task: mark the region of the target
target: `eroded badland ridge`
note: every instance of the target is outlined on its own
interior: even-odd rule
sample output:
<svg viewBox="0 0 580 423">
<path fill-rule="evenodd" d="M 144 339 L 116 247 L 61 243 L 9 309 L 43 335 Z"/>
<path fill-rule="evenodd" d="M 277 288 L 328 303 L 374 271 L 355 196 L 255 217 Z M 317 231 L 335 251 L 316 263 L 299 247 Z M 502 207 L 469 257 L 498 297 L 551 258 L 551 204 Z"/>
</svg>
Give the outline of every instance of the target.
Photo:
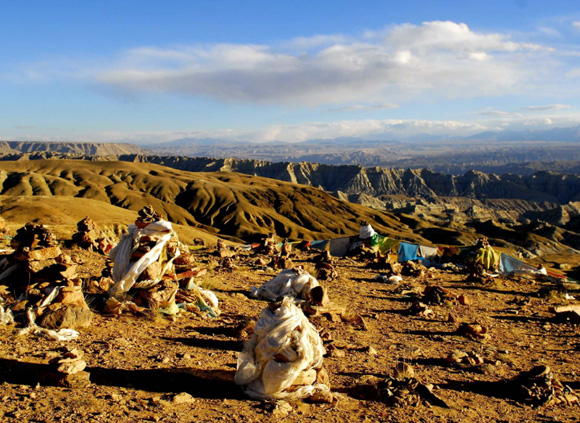
<svg viewBox="0 0 580 423">
<path fill-rule="evenodd" d="M 559 253 L 572 254 L 580 248 L 578 189 L 578 176 L 543 173 L 528 177 L 486 175 L 476 171 L 462 176 L 450 176 L 429 171 L 368 169 L 357 166 L 332 166 L 312 164 L 273 163 L 230 159 L 223 160 L 131 155 L 104 158 L 87 160 L 25 160 L 0 162 L 0 192 L 5 200 L 1 210 L 5 214 L 11 210 L 14 217 L 25 215 L 9 199 L 36 196 L 52 197 L 51 203 L 65 197 L 97 201 L 106 205 L 136 211 L 149 203 L 173 221 L 218 236 L 247 241 L 259 234 L 274 232 L 280 236 L 296 239 L 322 239 L 357 233 L 361 222 L 370 221 L 379 233 L 402 239 L 429 244 L 466 245 L 483 235 L 490 237 L 496 246 L 508 248 L 515 254 L 521 253 L 530 258 L 539 255 L 545 260 L 560 260 Z M 389 210 L 380 210 L 342 201 L 327 194 L 341 187 L 334 192 L 335 196 Z M 160 161 L 162 166 L 145 161 Z M 565 264 L 566 270 L 572 270 L 573 266 Z M 365 189 L 373 194 L 359 193 Z"/>
</svg>

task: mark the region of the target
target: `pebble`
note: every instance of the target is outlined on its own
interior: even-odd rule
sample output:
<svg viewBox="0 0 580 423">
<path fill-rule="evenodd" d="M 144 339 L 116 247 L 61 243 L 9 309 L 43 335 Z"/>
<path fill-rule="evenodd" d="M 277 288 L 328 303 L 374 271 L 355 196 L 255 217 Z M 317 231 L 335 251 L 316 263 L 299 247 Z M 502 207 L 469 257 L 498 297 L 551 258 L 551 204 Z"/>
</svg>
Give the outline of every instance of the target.
<svg viewBox="0 0 580 423">
<path fill-rule="evenodd" d="M 284 401 L 278 401 L 272 411 L 272 417 L 279 419 L 286 417 L 293 409 L 291 405 L 288 402 Z"/>
<path fill-rule="evenodd" d="M 174 396 L 172 400 L 174 404 L 186 404 L 193 403 L 195 402 L 195 398 L 190 395 L 189 393 L 183 392 Z"/>
</svg>

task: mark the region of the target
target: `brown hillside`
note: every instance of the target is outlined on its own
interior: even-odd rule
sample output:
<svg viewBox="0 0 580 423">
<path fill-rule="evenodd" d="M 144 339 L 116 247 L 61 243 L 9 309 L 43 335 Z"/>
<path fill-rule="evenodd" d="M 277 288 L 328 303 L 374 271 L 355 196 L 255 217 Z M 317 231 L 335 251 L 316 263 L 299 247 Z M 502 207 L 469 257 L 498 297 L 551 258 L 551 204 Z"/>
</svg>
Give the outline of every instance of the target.
<svg viewBox="0 0 580 423">
<path fill-rule="evenodd" d="M 76 223 L 88 216 L 92 218 L 106 235 L 114 238 L 126 229 L 128 223 L 133 222 L 137 216 L 136 212 L 91 199 L 60 196 L 23 196 L 19 197 L 5 196 L 0 196 L 0 215 L 7 221 L 9 232 L 13 233 L 29 221 L 49 226 L 59 239 L 69 239 L 76 230 Z M 183 242 L 191 244 L 194 238 L 202 238 L 207 244 L 214 245 L 217 241 L 217 237 L 202 230 L 183 225 L 174 225 L 174 229 Z"/>
<path fill-rule="evenodd" d="M 73 160 L 0 162 L 0 194 L 4 196 L 40 196 L 42 203 L 50 204 L 59 196 L 88 199 L 134 211 L 150 203 L 172 222 L 191 226 L 224 236 L 231 236 L 241 239 L 249 239 L 256 234 L 274 232 L 280 237 L 318 239 L 358 233 L 361 222 L 368 221 L 381 233 L 418 242 L 428 243 L 424 238 L 413 233 L 410 228 L 388 213 L 379 212 L 366 207 L 338 200 L 318 189 L 265 178 L 231 173 L 196 173 L 176 170 L 156 165 L 121 162 L 85 162 Z M 77 202 L 72 202 L 70 215 L 86 215 L 85 211 L 76 213 Z"/>
</svg>

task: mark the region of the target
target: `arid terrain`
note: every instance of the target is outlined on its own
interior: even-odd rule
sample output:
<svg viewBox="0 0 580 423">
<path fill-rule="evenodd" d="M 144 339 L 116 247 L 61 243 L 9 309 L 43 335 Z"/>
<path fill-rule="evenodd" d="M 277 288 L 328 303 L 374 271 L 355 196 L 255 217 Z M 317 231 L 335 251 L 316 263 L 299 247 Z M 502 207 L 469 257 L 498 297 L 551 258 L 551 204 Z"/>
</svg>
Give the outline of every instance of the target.
<svg viewBox="0 0 580 423">
<path fill-rule="evenodd" d="M 238 354 L 242 347 L 245 334 L 239 324 L 256 319 L 267 303 L 249 298 L 249 287 L 261 285 L 279 271 L 254 265 L 256 257 L 252 254 L 239 254 L 234 270 L 219 268 L 211 254 L 213 248 L 196 250 L 197 265 L 210 269 L 202 280 L 219 296 L 221 315 L 217 318 L 202 317 L 199 313 L 185 312 L 172 319 L 152 310 L 145 315 L 109 315 L 102 312 L 102 295 L 89 295 L 88 300 L 95 314 L 91 327 L 80 331 L 78 340 L 63 342 L 49 340 L 39 335 L 18 335 L 19 327 L 12 325 L 0 327 L 0 349 L 2 392 L 1 421 L 68 422 L 157 421 L 170 422 L 213 421 L 266 421 L 282 417 L 287 421 L 462 421 L 577 421 L 579 404 L 532 407 L 514 398 L 505 381 L 542 363 L 550 366 L 556 378 L 573 389 L 579 389 L 578 344 L 578 326 L 556 321 L 549 307 L 577 302 L 566 299 L 554 283 L 524 278 L 499 278 L 490 285 L 466 281 L 466 275 L 452 271 L 430 271 L 423 277 L 404 276 L 400 286 L 388 285 L 375 280 L 380 271 L 368 269 L 366 261 L 349 258 L 337 260 L 338 278 L 332 282 L 322 281 L 334 305 L 347 308 L 364 318 L 364 325 L 321 317 L 314 320 L 316 327 L 327 336 L 325 365 L 329 371 L 332 391 L 337 394 L 338 400 L 330 405 L 296 401 L 286 408 L 249 399 L 233 381 Z M 391 374 L 396 363 L 401 361 L 412 365 L 419 382 L 435 384 L 434 392 L 449 408 L 429 404 L 392 406 L 373 395 L 373 385 Z M 82 349 L 92 385 L 84 388 L 69 389 L 46 385 L 44 376 L 50 372 L 49 360 L 64 349 Z M 467 306 L 449 302 L 429 306 L 433 313 L 424 317 L 406 313 L 413 301 L 429 283 L 468 297 Z M 85 269 L 85 277 L 99 273 L 104 257 L 72 249 L 71 254 Z M 459 367 L 444 360 L 455 350 L 478 354 L 484 361 L 481 365 Z M 461 323 L 483 324 L 489 331 L 488 339 L 473 340 L 456 332 Z M 314 273 L 310 253 L 300 253 L 293 261 Z M 566 284 L 570 295 L 580 295 L 580 287 Z"/>
<path fill-rule="evenodd" d="M 0 162 L 1 187 L 0 214 L 7 223 L 3 254 L 11 254 L 10 239 L 27 222 L 47 225 L 77 268 L 93 318 L 76 340 L 59 342 L 38 334 L 18 334 L 24 326 L 22 313 L 15 324 L 0 326 L 1 394 L 0 421 L 72 422 L 161 421 L 165 422 L 305 420 L 330 421 L 505 421 L 578 421 L 574 390 L 580 390 L 578 326 L 556 317 L 552 307 L 578 304 L 580 285 L 559 279 L 513 275 L 486 280 L 470 278 L 466 271 L 455 267 L 402 272 L 402 282 L 393 285 L 376 278 L 387 273 L 363 257 L 336 258 L 337 279 L 322 281 L 334 308 L 347 310 L 353 319 L 328 312 L 312 319 L 324 340 L 327 353 L 324 360 L 336 400 L 328 405 L 310 402 L 266 403 L 250 399 L 233 381 L 238 356 L 254 322 L 268 303 L 250 297 L 250 288 L 268 281 L 281 271 L 268 266 L 269 259 L 253 252 L 235 251 L 227 267 L 215 254 L 217 240 L 222 237 L 232 249 L 273 231 L 279 239 L 326 239 L 358 234 L 361 223 L 367 220 L 379 234 L 426 245 L 470 245 L 484 234 L 494 247 L 512 255 L 529 252 L 528 263 L 536 266 L 542 262 L 550 271 L 573 277 L 580 263 L 562 232 L 544 230 L 544 236 L 482 221 L 479 226 L 450 221 L 438 227 L 444 216 L 425 218 L 423 211 L 395 214 L 336 199 L 318 188 L 230 172 L 189 172 L 146 163 L 49 160 L 37 161 Z M 195 266 L 208 271 L 196 281 L 217 294 L 221 314 L 214 319 L 199 311 L 184 311 L 172 318 L 153 308 L 143 313 L 112 314 L 104 309 L 105 293 L 88 289 L 106 268 L 107 256 L 68 245 L 77 223 L 87 215 L 96 222 L 103 233 L 115 241 L 137 217 L 137 211 L 149 204 L 172 222 L 181 242 L 191 249 Z M 401 361 L 412 366 L 417 382 L 431 385 L 435 399 L 392 405 L 376 385 L 392 374 L 394 366 Z M 533 406 L 512 378 L 539 365 L 548 365 L 567 396 L 566 402 Z M 90 379 L 90 386 L 62 388 L 51 382 L 52 359 L 75 348 L 83 351 Z M 318 252 L 295 252 L 292 262 L 315 274 L 314 258 Z M 427 295 L 429 286 L 451 291 L 445 299 L 434 300 Z M 479 324 L 487 333 L 471 337 L 461 330 L 468 324 Z M 467 354 L 476 361 L 457 363 L 451 357 L 455 350 Z M 8 306 L 14 302 L 12 286 L 2 290 Z M 416 299 L 426 304 L 428 309 L 414 310 Z M 567 229 L 573 233 L 573 218 Z"/>
</svg>

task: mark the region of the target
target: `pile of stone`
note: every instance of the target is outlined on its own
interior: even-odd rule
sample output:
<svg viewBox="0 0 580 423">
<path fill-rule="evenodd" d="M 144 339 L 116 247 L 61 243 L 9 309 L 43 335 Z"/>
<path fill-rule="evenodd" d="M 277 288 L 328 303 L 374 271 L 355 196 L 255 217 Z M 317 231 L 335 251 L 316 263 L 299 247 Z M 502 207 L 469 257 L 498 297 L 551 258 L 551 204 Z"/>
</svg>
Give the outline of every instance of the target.
<svg viewBox="0 0 580 423">
<path fill-rule="evenodd" d="M 280 248 L 278 247 L 278 243 L 275 237 L 274 233 L 269 233 L 269 235 L 262 240 L 261 240 L 259 244 L 255 250 L 255 253 L 270 256 L 278 256 L 281 252 Z"/>
<path fill-rule="evenodd" d="M 294 262 L 293 264 L 292 258 L 296 256 L 292 252 L 292 245 L 285 239 L 282 245 L 280 254 L 278 256 L 274 256 L 268 266 L 274 269 L 288 269 L 294 267 Z"/>
<path fill-rule="evenodd" d="M 580 400 L 573 390 L 569 386 L 562 384 L 559 380 L 555 378 L 549 366 L 545 365 L 541 365 L 530 369 L 532 370 L 522 372 L 508 383 L 508 392 L 512 393 L 513 398 L 523 403 L 535 406 L 549 406 L 561 404 L 566 405 L 575 404 L 579 404 Z"/>
<path fill-rule="evenodd" d="M 427 304 L 448 305 L 455 305 L 459 304 L 464 305 L 469 305 L 469 300 L 465 295 L 461 294 L 459 295 L 447 289 L 440 286 L 434 285 L 429 285 L 424 288 L 422 301 Z"/>
<path fill-rule="evenodd" d="M 473 351 L 467 352 L 459 350 L 453 350 L 445 359 L 445 361 L 459 368 L 463 369 L 472 368 L 480 366 L 484 363 L 484 358 L 479 354 Z"/>
<path fill-rule="evenodd" d="M 106 237 L 102 235 L 95 222 L 88 217 L 86 217 L 77 223 L 77 232 L 72 235 L 72 244 L 77 245 L 81 248 L 86 250 L 98 252 L 102 254 L 108 254 L 114 246 L 113 242 Z"/>
<path fill-rule="evenodd" d="M 368 267 L 373 269 L 386 271 L 389 275 L 400 275 L 402 268 L 402 264 L 397 262 L 393 263 L 388 253 L 382 254 L 377 250 L 375 254 L 370 260 L 368 264 Z"/>
<path fill-rule="evenodd" d="M 115 285 L 109 290 L 109 294 L 117 299 L 131 298 L 137 305 L 148 307 L 167 307 L 174 303 L 179 284 L 175 277 L 173 261 L 180 253 L 178 240 L 169 223 L 165 221 L 153 210 L 151 206 L 147 206 L 139 211 L 139 215 L 134 224 L 129 227 L 129 234 L 123 236 L 119 244 L 111 253 L 114 262 L 113 275 Z"/>
<path fill-rule="evenodd" d="M 29 223 L 17 231 L 17 235 L 13 239 L 11 244 L 15 251 L 1 261 L 1 265 L 4 270 L 0 276 L 1 281 L 8 284 L 19 299 L 11 307 L 16 316 L 23 316 L 28 309 L 33 310 L 34 315 L 40 326 L 53 329 L 66 328 L 79 328 L 89 326 L 92 318 L 92 313 L 86 304 L 82 290 L 82 283 L 77 273 L 77 266 L 68 255 L 64 254 L 57 245 L 54 235 L 44 226 Z"/>
<path fill-rule="evenodd" d="M 203 290 L 195 283 L 195 278 L 203 275 L 206 271 L 196 266 L 193 256 L 186 252 L 182 253 L 185 248 L 179 241 L 170 223 L 162 219 L 151 207 L 148 206 L 139 211 L 139 216 L 133 225 L 129 225 L 129 233 L 123 236 L 117 247 L 110 252 L 114 261 L 113 276 L 114 284 L 109 291 L 110 298 L 107 302 L 107 310 L 114 313 L 120 313 L 126 310 L 135 313 L 141 313 L 144 308 L 157 308 L 169 314 L 176 314 L 179 310 L 176 301 L 179 290 L 183 290 L 179 298 L 183 302 L 192 302 L 197 306 L 210 308 L 215 316 L 217 307 L 217 298 L 213 294 Z"/>
<path fill-rule="evenodd" d="M 50 360 L 50 371 L 43 376 L 43 382 L 47 384 L 52 385 L 69 388 L 82 388 L 90 386 L 90 374 L 85 371 L 86 363 L 83 359 L 83 351 L 76 349 L 66 349 L 58 356 Z"/>
<path fill-rule="evenodd" d="M 424 318 L 428 318 L 434 316 L 434 312 L 429 306 L 424 303 L 419 301 L 414 301 L 411 305 L 405 312 L 405 314 L 419 316 Z"/>
<path fill-rule="evenodd" d="M 323 251 L 317 256 L 313 259 L 315 264 L 316 274 L 317 279 L 324 280 L 329 280 L 331 281 L 338 278 L 338 273 L 336 269 L 336 260 L 331 256 L 329 251 Z"/>
<path fill-rule="evenodd" d="M 456 333 L 460 335 L 464 336 L 473 340 L 481 341 L 489 338 L 490 334 L 487 327 L 479 323 L 475 322 L 476 323 L 462 323 L 457 330 Z"/>
<path fill-rule="evenodd" d="M 467 276 L 466 281 L 471 282 L 475 282 L 483 284 L 492 284 L 494 281 L 494 277 L 486 271 L 485 267 L 480 263 L 473 262 L 468 265 L 467 270 Z"/>
<path fill-rule="evenodd" d="M 400 272 L 401 275 L 406 276 L 411 276 L 417 278 L 424 278 L 427 274 L 427 268 L 417 261 L 405 261 L 402 265 Z"/>
<path fill-rule="evenodd" d="M 222 239 L 218 239 L 217 241 L 216 248 L 214 255 L 215 255 L 220 258 L 229 258 L 235 256 L 235 251 L 231 249 L 230 248 Z"/>
<path fill-rule="evenodd" d="M 417 406 L 421 404 L 434 405 L 450 408 L 440 397 L 433 393 L 433 385 L 421 383 L 418 379 L 415 378 L 414 371 L 410 365 L 406 363 L 398 363 L 395 367 L 393 375 L 378 383 L 377 388 L 377 392 L 378 398 L 389 405 L 398 407 L 413 406 Z"/>
<path fill-rule="evenodd" d="M 251 296 L 270 301 L 276 301 L 284 297 L 289 297 L 296 303 L 306 302 L 315 305 L 327 305 L 329 301 L 326 291 L 313 276 L 301 267 L 295 267 L 290 269 L 286 269 L 282 271 L 276 276 L 259 287 L 251 287 Z"/>
</svg>

